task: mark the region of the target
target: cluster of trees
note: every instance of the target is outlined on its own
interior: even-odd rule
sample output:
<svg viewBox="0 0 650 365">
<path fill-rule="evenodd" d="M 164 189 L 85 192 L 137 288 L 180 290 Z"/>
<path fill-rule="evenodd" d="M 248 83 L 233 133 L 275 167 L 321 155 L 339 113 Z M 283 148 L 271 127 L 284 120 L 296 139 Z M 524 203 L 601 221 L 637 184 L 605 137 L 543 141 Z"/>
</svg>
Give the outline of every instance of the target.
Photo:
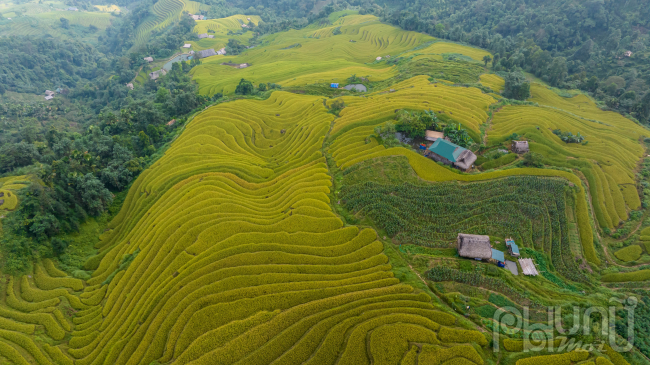
<svg viewBox="0 0 650 365">
<path fill-rule="evenodd" d="M 481 1 L 463 0 L 451 3 L 428 0 L 414 1 L 375 0 L 381 7 L 381 11 L 372 5 L 366 10 L 380 16 L 386 21 L 408 30 L 424 32 L 437 37 L 470 44 L 490 50 L 494 55 L 492 62 L 494 70 L 507 72 L 523 70 L 534 74 L 555 87 L 579 88 L 590 93 L 611 108 L 645 121 L 650 121 L 650 96 L 647 91 L 650 84 L 650 71 L 647 67 L 650 38 L 641 31 L 650 27 L 650 9 L 644 1 L 634 0 L 624 2 L 606 1 L 549 0 L 536 2 L 520 0 Z M 632 51 L 633 57 L 625 56 L 626 51 Z"/>
<path fill-rule="evenodd" d="M 78 83 L 100 77 L 109 66 L 109 60 L 92 46 L 75 40 L 62 40 L 54 38 L 30 37 L 0 37 L 0 95 L 7 91 L 27 93 L 43 94 L 46 89 L 66 88 L 74 88 Z"/>
<path fill-rule="evenodd" d="M 578 131 L 577 135 L 572 135 L 574 134 L 568 131 L 563 132 L 559 129 L 556 129 L 552 131 L 556 135 L 564 142 L 567 143 L 579 143 L 586 144 L 585 138 Z"/>
<path fill-rule="evenodd" d="M 86 217 L 102 215 L 111 204 L 114 194 L 127 188 L 133 179 L 144 169 L 158 149 L 172 138 L 176 127 L 183 124 L 187 115 L 213 100 L 198 94 L 198 86 L 192 82 L 187 72 L 201 61 L 175 63 L 167 74 L 156 81 L 148 80 L 131 91 L 126 85 L 145 64 L 142 58 L 148 50 L 132 51 L 126 49 L 129 42 L 106 40 L 96 48 L 77 42 L 26 38 L 0 38 L 0 47 L 6 50 L 0 73 L 8 82 L 2 83 L 13 91 L 30 92 L 35 88 L 41 93 L 47 88 L 52 89 L 60 83 L 66 87 L 65 94 L 46 102 L 0 102 L 0 175 L 30 174 L 39 181 L 20 191 L 20 203 L 17 210 L 4 219 L 0 248 L 5 272 L 20 272 L 27 268 L 32 259 L 44 255 L 58 255 L 65 251 L 65 242 L 56 236 L 77 230 Z M 195 21 L 185 15 L 181 20 L 162 32 L 153 36 L 153 43 L 175 49 L 192 34 Z M 135 11 L 108 29 L 117 38 L 133 38 L 134 23 L 125 21 L 147 13 Z M 58 68 L 62 69 L 52 74 L 41 71 Z M 175 124 L 167 125 L 171 119 L 177 119 Z"/>
<path fill-rule="evenodd" d="M 396 118 L 395 131 L 404 133 L 411 138 L 424 138 L 426 130 L 443 131 L 445 136 L 453 143 L 465 148 L 469 147 L 474 143 L 472 138 L 468 134 L 467 130 L 458 125 L 453 122 L 448 122 L 443 126 L 433 110 L 413 111 L 400 110 Z M 375 132 L 375 135 L 382 135 Z M 386 137 L 381 138 L 386 139 Z"/>
<path fill-rule="evenodd" d="M 259 92 L 265 92 L 269 90 L 277 89 L 281 89 L 281 86 L 279 84 L 271 83 L 260 83 L 256 91 L 254 86 L 251 81 L 242 78 L 236 88 L 235 93 L 239 95 L 253 95 Z"/>
</svg>

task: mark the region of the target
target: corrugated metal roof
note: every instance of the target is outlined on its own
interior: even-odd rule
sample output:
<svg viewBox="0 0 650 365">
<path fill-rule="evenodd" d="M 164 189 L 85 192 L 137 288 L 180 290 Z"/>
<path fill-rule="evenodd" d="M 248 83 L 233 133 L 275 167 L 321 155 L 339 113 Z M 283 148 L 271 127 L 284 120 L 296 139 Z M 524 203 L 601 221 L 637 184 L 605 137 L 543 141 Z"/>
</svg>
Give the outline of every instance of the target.
<svg viewBox="0 0 650 365">
<path fill-rule="evenodd" d="M 491 249 L 492 253 L 492 259 L 493 259 L 500 262 L 505 262 L 505 254 L 502 252 L 495 249 Z"/>
<path fill-rule="evenodd" d="M 442 138 L 438 138 L 429 148 L 429 152 L 430 151 L 452 162 L 456 162 L 461 153 L 466 150 L 466 149 L 452 143 Z"/>
</svg>

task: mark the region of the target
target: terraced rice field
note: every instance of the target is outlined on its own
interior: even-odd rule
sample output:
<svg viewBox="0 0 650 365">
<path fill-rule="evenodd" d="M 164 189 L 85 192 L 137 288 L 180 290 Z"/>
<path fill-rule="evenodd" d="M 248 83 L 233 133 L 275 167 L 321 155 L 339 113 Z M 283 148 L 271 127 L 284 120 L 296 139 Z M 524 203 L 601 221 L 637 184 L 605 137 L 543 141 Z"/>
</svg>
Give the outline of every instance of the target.
<svg viewBox="0 0 650 365">
<path fill-rule="evenodd" d="M 74 364 L 148 364 L 154 361 L 180 364 L 265 364 L 269 363 L 346 364 L 370 364 L 369 353 L 390 363 L 400 362 L 412 342 L 443 346 L 449 358 L 469 358 L 471 364 L 483 364 L 481 356 L 473 347 L 456 345 L 473 341 L 484 347 L 488 342 L 481 332 L 455 329 L 456 317 L 437 311 L 428 297 L 395 279 L 374 230 L 345 227 L 331 210 L 328 196 L 331 180 L 320 148 L 335 116 L 328 113 L 320 98 L 275 91 L 267 101 L 242 100 L 218 105 L 198 115 L 161 159 L 135 181 L 121 210 L 100 241 L 94 276 L 88 281 L 87 296 L 97 304 L 75 318 L 76 328 L 70 341 L 68 353 L 77 359 Z M 127 269 L 119 270 L 120 263 L 128 257 L 134 257 Z"/>
<path fill-rule="evenodd" d="M 249 32 L 239 35 L 228 34 L 228 32 L 236 32 L 242 29 L 241 24 L 247 24 L 252 21 L 256 26 L 261 20 L 260 16 L 242 15 L 234 15 L 226 18 L 206 20 L 199 20 L 194 30 L 195 33 L 200 34 L 207 33 L 215 38 L 205 38 L 198 41 L 189 41 L 188 43 L 192 44 L 192 50 L 197 51 L 211 48 L 218 50 L 226 46 L 230 39 L 235 39 L 247 45 L 249 40 L 253 35 L 253 32 Z M 210 34 L 210 31 L 215 32 Z"/>
<path fill-rule="evenodd" d="M 491 53 L 479 48 L 475 48 L 457 44 L 445 42 L 436 42 L 428 46 L 416 50 L 403 53 L 398 56 L 402 57 L 406 57 L 422 55 L 433 55 L 458 54 L 466 56 L 476 61 L 483 62 L 483 57 L 487 55 L 492 57 Z"/>
<path fill-rule="evenodd" d="M 513 132 L 522 135 L 531 142 L 531 150 L 543 154 L 548 164 L 579 169 L 589 182 L 590 193 L 596 217 L 601 226 L 611 228 L 618 226 L 620 220 L 627 220 L 627 208 L 636 209 L 641 205 L 635 186 L 635 171 L 637 163 L 644 153 L 643 147 L 638 143 L 639 139 L 650 135 L 648 131 L 617 114 L 600 111 L 587 97 L 580 95 L 569 99 L 563 98 L 551 91 L 533 83 L 533 100 L 547 107 L 519 106 L 506 106 L 494 116 L 492 129 L 488 133 L 489 144 L 504 142 Z M 589 143 L 585 144 L 565 144 L 552 131 L 556 129 L 583 135 Z"/>
<path fill-rule="evenodd" d="M 238 56 L 214 57 L 193 70 L 194 78 L 199 84 L 201 94 L 210 95 L 220 92 L 231 94 L 242 77 L 255 83 L 268 82 L 290 85 L 301 83 L 328 83 L 336 80 L 343 82 L 355 72 L 360 76 L 370 76 L 370 80 L 379 81 L 393 76 L 395 71 L 384 63 L 374 64 L 375 58 L 379 56 L 394 55 L 433 40 L 433 38 L 419 33 L 407 32 L 391 26 L 383 24 L 374 16 L 351 15 L 338 19 L 334 25 L 323 28 L 311 26 L 301 30 L 293 30 L 267 36 L 265 40 L 268 45 L 251 49 Z M 226 60 L 236 63 L 249 63 L 253 65 L 245 69 L 234 69 L 220 64 Z M 341 35 L 332 35 L 333 29 L 340 27 Z"/>
<path fill-rule="evenodd" d="M 153 6 L 151 10 L 152 15 L 136 29 L 136 35 L 135 48 L 142 46 L 147 41 L 151 31 L 165 28 L 174 21 L 179 19 L 183 11 L 186 11 L 190 13 L 195 13 L 201 10 L 208 9 L 205 5 L 201 6 L 201 4 L 190 0 L 158 0 Z"/>
<path fill-rule="evenodd" d="M 95 299 L 84 292 L 85 286 L 82 280 L 69 277 L 63 272 L 57 269 L 51 261 L 46 259 L 36 265 L 32 274 L 19 277 L 4 276 L 0 281 L 0 290 L 4 299 L 0 304 L 0 357 L 13 364 L 73 364 L 73 359 L 65 353 L 67 339 L 73 331 L 83 331 L 82 326 L 76 326 L 78 320 L 72 318 L 75 313 L 80 318 L 88 314 L 97 303 Z"/>
</svg>

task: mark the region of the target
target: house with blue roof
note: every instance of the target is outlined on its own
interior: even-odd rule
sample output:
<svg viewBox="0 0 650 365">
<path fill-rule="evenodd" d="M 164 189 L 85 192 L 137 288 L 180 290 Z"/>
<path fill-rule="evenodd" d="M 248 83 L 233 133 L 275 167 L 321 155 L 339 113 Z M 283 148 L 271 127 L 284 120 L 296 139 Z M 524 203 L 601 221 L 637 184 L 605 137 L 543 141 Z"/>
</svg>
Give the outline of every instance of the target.
<svg viewBox="0 0 650 365">
<path fill-rule="evenodd" d="M 504 252 L 495 249 L 491 249 L 492 254 L 491 259 L 496 262 L 499 267 L 504 267 L 505 263 L 505 256 Z"/>
<path fill-rule="evenodd" d="M 512 238 L 507 238 L 506 241 L 506 245 L 508 249 L 510 256 L 516 257 L 520 257 L 520 254 L 518 246 L 517 246 Z"/>
<path fill-rule="evenodd" d="M 467 171 L 471 168 L 477 157 L 474 153 L 443 138 L 438 138 L 428 149 L 426 156 L 427 156 L 435 160 L 455 167 L 463 171 Z"/>
<path fill-rule="evenodd" d="M 331 83 L 331 88 L 339 88 L 339 83 Z"/>
</svg>

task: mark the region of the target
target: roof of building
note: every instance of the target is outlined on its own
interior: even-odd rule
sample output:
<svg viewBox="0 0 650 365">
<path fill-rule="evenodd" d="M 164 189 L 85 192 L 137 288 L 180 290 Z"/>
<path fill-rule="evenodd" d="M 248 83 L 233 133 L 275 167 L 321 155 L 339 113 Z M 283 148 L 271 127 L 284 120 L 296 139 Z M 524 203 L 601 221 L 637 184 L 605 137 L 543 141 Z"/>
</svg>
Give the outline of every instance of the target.
<svg viewBox="0 0 650 365">
<path fill-rule="evenodd" d="M 458 236 L 458 254 L 462 257 L 473 258 L 488 259 L 492 258 L 490 240 L 489 236 L 483 235 L 475 235 L 459 233 Z"/>
<path fill-rule="evenodd" d="M 504 252 L 495 249 L 491 249 L 491 258 L 497 261 L 501 262 L 505 262 L 505 256 Z"/>
<path fill-rule="evenodd" d="M 79 9 L 76 7 L 70 7 L 66 10 L 72 11 L 76 11 Z"/>
<path fill-rule="evenodd" d="M 514 240 L 508 239 L 506 239 L 506 245 L 509 246 L 513 254 L 517 254 L 518 255 L 520 254 L 519 249 Z"/>
<path fill-rule="evenodd" d="M 477 159 L 477 157 L 474 153 L 470 151 L 465 149 L 465 150 L 461 152 L 456 161 L 454 165 L 464 170 L 468 170 L 474 163 Z"/>
<path fill-rule="evenodd" d="M 339 83 L 331 83 L 331 88 L 337 88 L 339 87 Z"/>
<path fill-rule="evenodd" d="M 538 276 L 538 271 L 537 271 L 532 259 L 528 258 L 529 259 L 520 259 L 518 260 L 523 271 L 524 275 L 534 276 Z"/>
<path fill-rule="evenodd" d="M 49 95 L 44 97 L 46 101 L 47 100 L 50 100 L 54 98 L 54 97 L 53 95 Z"/>
<path fill-rule="evenodd" d="M 134 87 L 133 83 L 127 83 L 126 86 L 132 90 L 134 89 Z"/>
<path fill-rule="evenodd" d="M 444 133 L 442 132 L 433 131 L 429 130 L 426 130 L 425 133 L 425 139 L 431 141 L 435 142 L 436 140 L 440 138 L 444 138 Z M 393 89 L 390 90 L 393 91 Z"/>
<path fill-rule="evenodd" d="M 199 34 L 198 37 L 200 39 L 207 38 L 208 36 L 208 34 L 206 33 L 201 33 L 203 34 Z"/>
<path fill-rule="evenodd" d="M 54 91 L 48 90 L 46 90 L 45 93 L 45 95 L 53 95 L 54 93 Z"/>
<path fill-rule="evenodd" d="M 377 59 L 375 60 L 380 61 L 382 58 L 383 57 L 379 56 L 375 58 Z"/>
<path fill-rule="evenodd" d="M 182 48 L 189 48 L 193 45 L 190 44 L 184 44 Z"/>
<path fill-rule="evenodd" d="M 214 49 L 205 49 L 207 50 L 198 51 L 194 53 L 200 58 L 203 58 L 217 55 L 217 54 Z"/>
<path fill-rule="evenodd" d="M 467 150 L 442 138 L 438 138 L 429 148 L 428 150 L 452 162 L 457 162 L 462 152 Z"/>
<path fill-rule="evenodd" d="M 214 38 L 214 35 L 208 35 L 208 38 Z"/>
</svg>

